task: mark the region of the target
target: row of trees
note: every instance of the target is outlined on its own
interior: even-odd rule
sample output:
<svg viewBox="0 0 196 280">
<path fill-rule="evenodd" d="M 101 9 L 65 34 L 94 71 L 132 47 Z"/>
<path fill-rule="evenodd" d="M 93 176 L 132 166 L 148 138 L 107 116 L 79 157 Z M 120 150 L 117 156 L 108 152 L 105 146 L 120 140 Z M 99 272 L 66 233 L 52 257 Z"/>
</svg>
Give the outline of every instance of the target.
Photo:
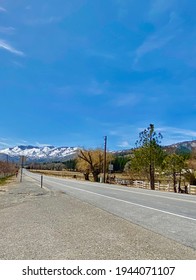
<svg viewBox="0 0 196 280">
<path fill-rule="evenodd" d="M 141 178 L 149 180 L 151 189 L 154 190 L 155 188 L 155 177 L 159 177 L 172 178 L 175 192 L 177 191 L 177 179 L 178 177 L 179 187 L 180 187 L 182 176 L 186 177 L 186 178 L 190 183 L 194 183 L 195 178 L 193 173 L 189 170 L 187 164 L 187 160 L 191 155 L 185 151 L 179 150 L 166 152 L 160 144 L 162 139 L 163 138 L 161 134 L 156 132 L 153 124 L 150 124 L 148 128 L 143 131 L 139 134 L 139 138 L 136 143 L 136 148 L 132 150 L 130 156 L 125 156 L 115 157 L 112 153 L 107 153 L 107 164 L 112 163 L 114 167 L 114 171 L 116 167 L 116 169 L 123 171 L 125 166 L 126 173 L 127 171 L 131 179 L 132 178 Z M 89 174 L 92 173 L 94 181 L 98 181 L 98 177 L 101 172 L 103 172 L 103 151 L 98 149 L 94 150 L 81 150 L 78 155 L 77 164 L 76 166 L 79 171 L 83 172 L 86 180 L 89 180 Z"/>
<path fill-rule="evenodd" d="M 65 169 L 70 170 L 75 170 L 76 168 L 76 159 L 70 159 L 70 160 L 63 162 L 39 162 L 41 163 L 35 162 L 29 163 L 28 167 L 27 165 L 26 167 L 27 169 L 44 170 L 48 170 L 61 171 Z"/>
<path fill-rule="evenodd" d="M 174 152 L 166 152 L 160 145 L 162 137 L 161 133 L 156 133 L 153 124 L 150 124 L 149 127 L 139 134 L 139 139 L 136 143 L 137 148 L 133 152 L 132 156 L 129 163 L 129 172 L 136 175 L 145 177 L 150 181 L 150 185 L 151 189 L 155 190 L 155 175 L 162 175 L 162 177 L 171 176 L 173 181 L 174 191 L 177 192 L 177 175 L 180 188 L 181 178 L 182 180 L 182 175 L 191 177 L 191 173 L 187 165 L 187 160 L 191 154 L 185 151 L 177 150 Z"/>
</svg>

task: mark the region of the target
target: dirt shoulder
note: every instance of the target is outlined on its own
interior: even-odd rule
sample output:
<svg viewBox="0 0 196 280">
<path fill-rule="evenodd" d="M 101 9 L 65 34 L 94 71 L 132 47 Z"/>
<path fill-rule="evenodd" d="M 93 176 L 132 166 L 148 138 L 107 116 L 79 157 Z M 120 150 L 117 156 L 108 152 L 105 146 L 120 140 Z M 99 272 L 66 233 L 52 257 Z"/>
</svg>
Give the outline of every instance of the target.
<svg viewBox="0 0 196 280">
<path fill-rule="evenodd" d="M 39 188 L 36 184 L 36 182 L 26 183 L 24 182 L 20 183 L 20 180 L 18 176 L 17 178 L 14 176 L 8 179 L 5 183 L 5 184 L 0 186 L 0 209 L 2 209 L 16 205 L 18 205 L 26 201 L 30 200 L 37 195 L 41 195 L 46 193 L 48 192 L 44 189 Z"/>
<path fill-rule="evenodd" d="M 0 250 L 0 259 L 74 259 L 79 260 L 86 259 L 196 259 L 196 251 L 138 226 L 86 203 L 60 192 L 52 192 L 45 189 L 41 189 L 38 183 L 30 178 L 25 178 L 21 184 L 18 180 L 1 187 L 0 196 L 0 225 L 1 229 Z"/>
</svg>

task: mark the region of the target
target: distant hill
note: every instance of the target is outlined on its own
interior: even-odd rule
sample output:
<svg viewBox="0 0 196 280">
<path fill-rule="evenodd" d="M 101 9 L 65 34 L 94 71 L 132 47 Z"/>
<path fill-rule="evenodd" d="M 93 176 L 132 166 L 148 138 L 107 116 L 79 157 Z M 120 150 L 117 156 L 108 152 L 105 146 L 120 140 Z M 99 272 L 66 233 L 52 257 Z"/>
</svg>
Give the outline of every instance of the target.
<svg viewBox="0 0 196 280">
<path fill-rule="evenodd" d="M 17 146 L 0 150 L 0 160 L 6 160 L 8 159 L 12 161 L 18 161 L 18 160 L 21 156 L 25 156 L 26 157 L 28 161 L 59 161 L 68 160 L 76 157 L 76 156 L 78 149 L 77 147 L 62 147 L 46 146 L 42 147 L 32 146 L 24 146 L 20 145 L 22 146 Z"/>
<path fill-rule="evenodd" d="M 177 143 L 170 145 L 164 147 L 166 151 L 174 152 L 176 151 L 180 151 L 185 153 L 196 152 L 196 140 L 192 140 L 194 141 L 186 141 Z"/>
<path fill-rule="evenodd" d="M 188 149 L 192 151 L 192 150 L 196 150 L 196 140 L 192 140 L 194 141 L 187 141 L 181 142 L 174 144 L 168 146 L 175 148 L 179 148 L 183 147 Z"/>
<path fill-rule="evenodd" d="M 175 152 L 176 150 L 184 152 L 196 152 L 196 140 L 192 140 L 194 141 L 186 141 L 173 144 L 165 146 L 162 147 L 166 150 L 166 151 Z M 130 155 L 133 152 L 134 148 L 130 149 L 128 149 L 116 151 L 114 153 L 115 155 L 122 156 Z"/>
</svg>

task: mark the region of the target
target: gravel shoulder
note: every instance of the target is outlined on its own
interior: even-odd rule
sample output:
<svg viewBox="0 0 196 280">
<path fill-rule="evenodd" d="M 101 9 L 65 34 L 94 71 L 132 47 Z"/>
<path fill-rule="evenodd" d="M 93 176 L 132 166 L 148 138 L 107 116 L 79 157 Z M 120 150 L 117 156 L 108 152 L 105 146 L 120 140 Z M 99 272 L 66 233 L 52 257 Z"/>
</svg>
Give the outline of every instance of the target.
<svg viewBox="0 0 196 280">
<path fill-rule="evenodd" d="M 19 183 L 17 179 L 7 185 L 0 187 L 0 226 L 1 230 L 0 249 L 0 259 L 11 259 L 22 260 L 27 259 L 31 260 L 35 259 L 56 260 L 66 259 L 78 260 L 109 259 L 133 259 L 138 260 L 143 259 L 182 259 L 196 259 L 196 251 L 153 232 L 145 229 L 91 205 L 69 196 L 65 193 L 43 189 L 33 179 L 25 177 L 22 183 Z"/>
</svg>

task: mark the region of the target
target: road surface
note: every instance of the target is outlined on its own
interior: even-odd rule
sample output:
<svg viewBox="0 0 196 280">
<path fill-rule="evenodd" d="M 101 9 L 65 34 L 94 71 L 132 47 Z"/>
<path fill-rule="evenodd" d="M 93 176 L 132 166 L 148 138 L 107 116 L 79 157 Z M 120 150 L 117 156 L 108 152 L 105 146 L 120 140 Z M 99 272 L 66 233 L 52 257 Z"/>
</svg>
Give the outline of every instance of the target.
<svg viewBox="0 0 196 280">
<path fill-rule="evenodd" d="M 189 247 L 196 249 L 196 196 L 174 193 L 169 193 L 142 189 L 130 188 L 121 186 L 98 183 L 59 178 L 48 176 L 43 176 L 43 186 L 54 191 L 60 191 L 77 198 L 110 213 L 118 216 L 144 228 L 176 241 Z M 40 174 L 36 174 L 25 171 L 24 175 L 35 179 L 39 185 L 40 183 Z"/>
</svg>

